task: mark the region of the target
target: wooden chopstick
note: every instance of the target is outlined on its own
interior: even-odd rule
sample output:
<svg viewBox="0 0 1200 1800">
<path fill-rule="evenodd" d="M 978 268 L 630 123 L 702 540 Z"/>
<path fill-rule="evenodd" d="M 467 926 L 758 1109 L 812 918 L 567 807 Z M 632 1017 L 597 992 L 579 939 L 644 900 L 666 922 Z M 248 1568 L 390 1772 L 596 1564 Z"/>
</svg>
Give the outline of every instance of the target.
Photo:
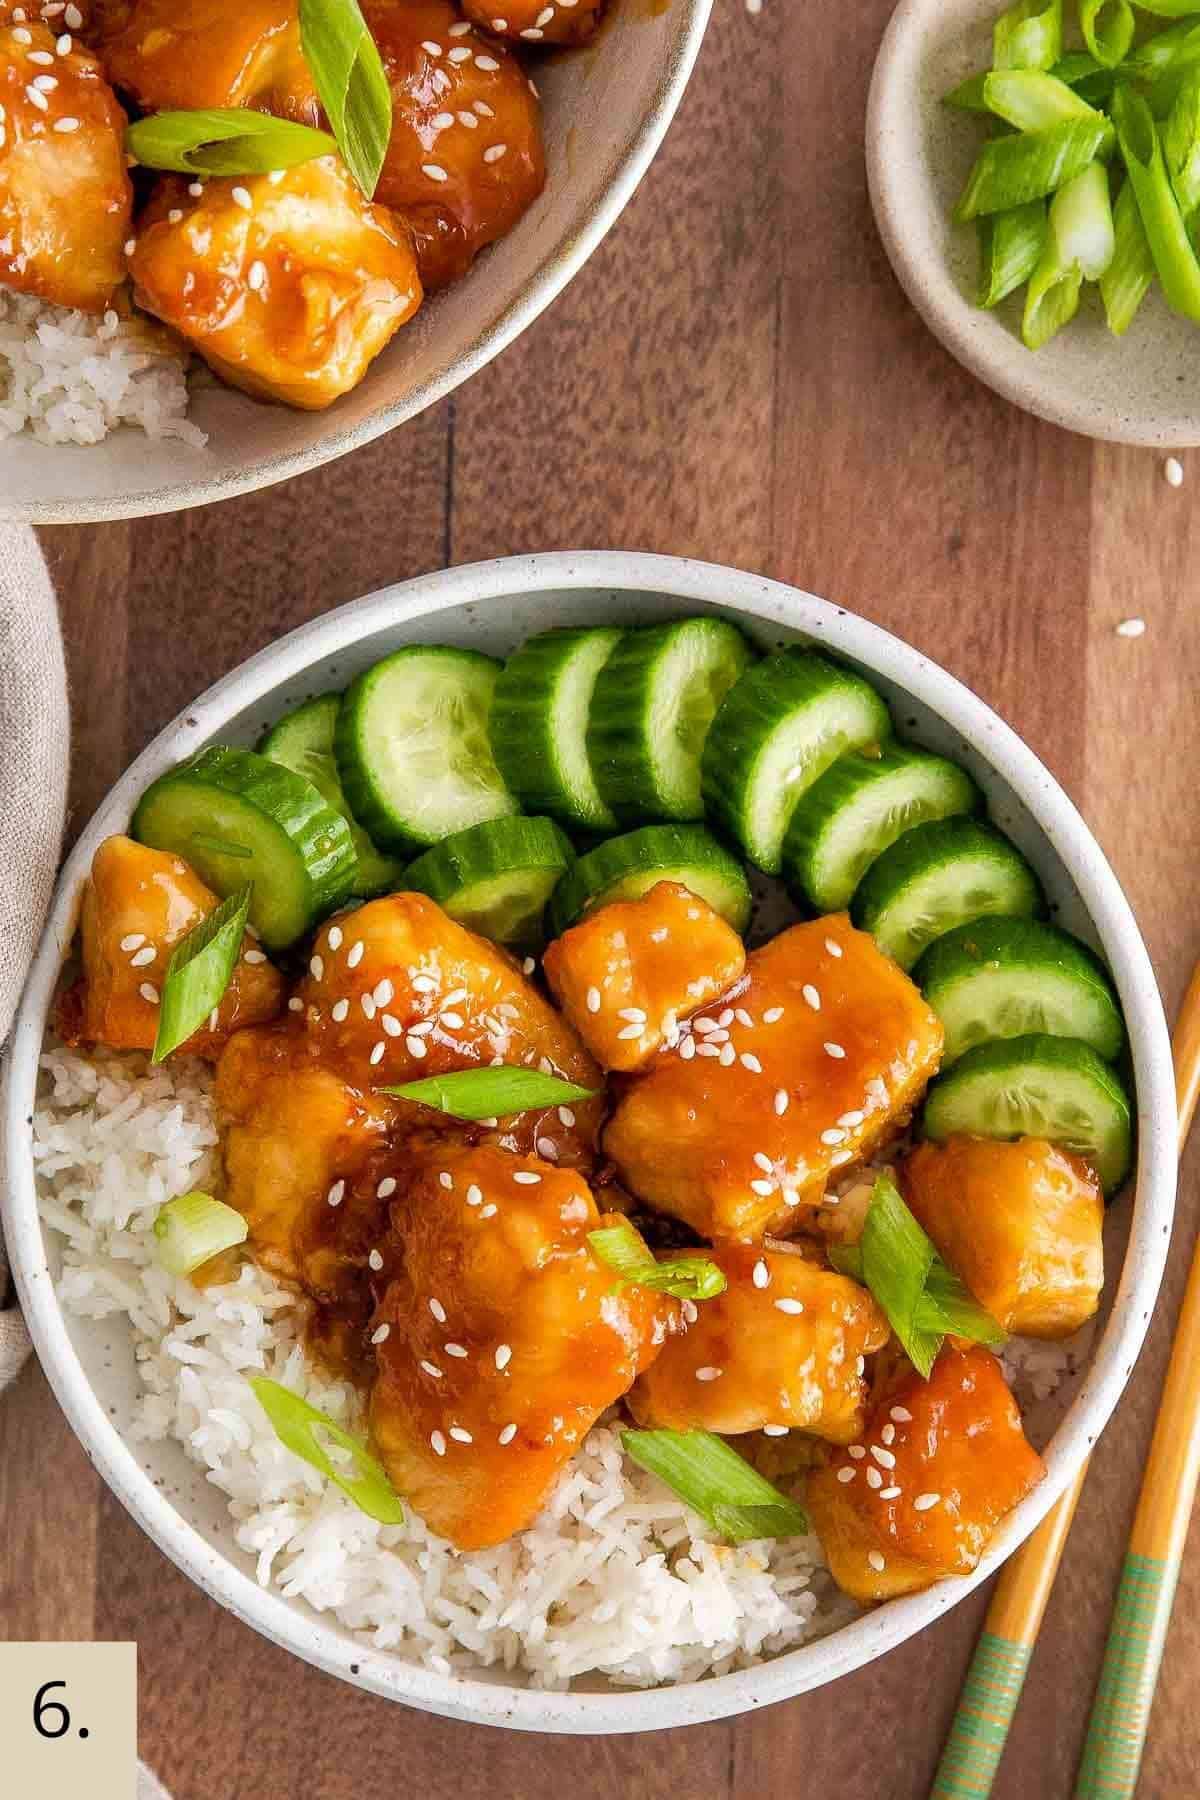
<svg viewBox="0 0 1200 1800">
<path fill-rule="evenodd" d="M 1134 1791 L 1162 1647 L 1200 1468 L 1200 1243 L 1194 1258 L 1116 1608 L 1076 1791 L 1076 1800 L 1116 1800 Z M 991 1790 L 1088 1468 L 1087 1462 L 1029 1540 L 1005 1563 L 968 1670 L 929 1800 L 985 1800 Z M 1196 965 L 1180 1012 L 1173 1044 L 1178 1107 L 1178 1143 L 1181 1156 L 1200 1097 L 1200 965 Z"/>
</svg>

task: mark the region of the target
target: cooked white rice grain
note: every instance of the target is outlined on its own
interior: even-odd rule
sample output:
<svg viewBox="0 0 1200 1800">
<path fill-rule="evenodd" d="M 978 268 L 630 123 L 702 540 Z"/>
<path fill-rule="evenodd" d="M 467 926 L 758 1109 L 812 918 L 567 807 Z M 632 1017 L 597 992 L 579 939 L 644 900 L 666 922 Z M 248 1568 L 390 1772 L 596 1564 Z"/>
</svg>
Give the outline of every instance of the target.
<svg viewBox="0 0 1200 1800">
<path fill-rule="evenodd" d="M 206 443 L 206 434 L 185 417 L 188 404 L 186 358 L 163 330 L 139 315 L 123 319 L 111 310 L 98 317 L 0 287 L 0 439 L 26 430 L 46 444 L 96 444 L 121 424 L 137 426 L 154 438 L 176 437 L 198 447 Z"/>
<path fill-rule="evenodd" d="M 350 1429 L 362 1429 L 356 1391 L 307 1362 L 302 1343 L 303 1313 L 294 1296 L 249 1262 L 233 1282 L 203 1290 L 166 1274 L 155 1258 L 151 1221 L 163 1199 L 217 1181 L 210 1071 L 195 1062 L 150 1069 L 145 1057 L 53 1050 L 43 1057 L 43 1088 L 33 1133 L 44 1217 L 64 1238 L 59 1295 L 68 1310 L 87 1317 L 127 1313 L 144 1390 L 133 1429 L 140 1438 L 173 1437 L 227 1497 L 237 1542 L 260 1581 L 335 1617 L 370 1644 L 446 1674 L 494 1666 L 550 1689 L 597 1671 L 633 1687 L 684 1681 L 746 1665 L 840 1626 L 858 1610 L 834 1590 L 815 1537 L 730 1547 L 707 1540 L 702 1523 L 656 1479 L 628 1462 L 610 1425 L 595 1426 L 529 1530 L 490 1550 L 460 1554 L 411 1514 L 402 1527 L 381 1527 L 280 1444 L 245 1379 L 258 1371 L 284 1382 Z"/>
</svg>

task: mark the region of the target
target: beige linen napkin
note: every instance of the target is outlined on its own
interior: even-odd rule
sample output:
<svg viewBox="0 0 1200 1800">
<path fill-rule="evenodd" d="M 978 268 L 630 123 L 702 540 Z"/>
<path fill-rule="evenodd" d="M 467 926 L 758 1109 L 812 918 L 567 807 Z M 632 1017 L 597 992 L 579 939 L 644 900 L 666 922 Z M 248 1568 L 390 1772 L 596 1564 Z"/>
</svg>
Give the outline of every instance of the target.
<svg viewBox="0 0 1200 1800">
<path fill-rule="evenodd" d="M 66 805 L 69 732 L 65 669 L 51 580 L 33 532 L 27 527 L 1 527 L 0 532 L 0 1047 L 7 1037 L 30 962 L 39 939 L 58 864 Z M 9 1288 L 7 1263 L 0 1234 L 0 1390 L 13 1378 L 28 1352 L 28 1339 Z"/>
</svg>

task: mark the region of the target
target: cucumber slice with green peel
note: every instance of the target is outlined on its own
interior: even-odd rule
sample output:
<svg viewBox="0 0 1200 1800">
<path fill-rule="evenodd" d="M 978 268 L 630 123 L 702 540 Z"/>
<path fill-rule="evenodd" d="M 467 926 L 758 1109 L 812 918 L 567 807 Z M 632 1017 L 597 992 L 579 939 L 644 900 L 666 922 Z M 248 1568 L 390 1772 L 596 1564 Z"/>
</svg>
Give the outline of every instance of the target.
<svg viewBox="0 0 1200 1800">
<path fill-rule="evenodd" d="M 354 816 L 378 846 L 391 851 L 420 848 L 475 824 L 519 810 L 495 763 L 486 725 L 500 665 L 482 654 L 450 647 L 411 646 L 393 653 L 356 678 L 341 701 L 335 732 L 335 753 L 340 780 Z"/>
<path fill-rule="evenodd" d="M 914 825 L 982 809 L 982 795 L 973 780 L 956 764 L 932 754 L 899 746 L 886 746 L 875 755 L 852 751 L 841 757 L 798 801 L 783 844 L 782 865 L 785 882 L 796 897 L 804 896 L 819 913 L 846 909 L 867 870 L 882 852 Z"/>
<path fill-rule="evenodd" d="M 1107 1194 L 1113 1193 L 1126 1178 L 1132 1159 L 1132 1117 L 1129 1096 L 1115 1073 L 1087 1043 L 1038 1033 L 974 1047 L 930 1086 L 923 1111 L 923 1135 L 938 1142 L 956 1133 L 1012 1140 L 1024 1136 L 1044 1138 L 1083 1157 L 1094 1167 Z"/>
<path fill-rule="evenodd" d="M 912 977 L 942 1021 L 946 1035 L 943 1067 L 976 1045 L 1035 1033 L 1084 1041 L 1106 1061 L 1116 1061 L 1124 1046 L 1125 1032 L 1119 1003 L 1103 965 L 1085 945 L 1056 927 L 1037 922 L 988 917 L 963 926 L 932 943 L 915 966 Z"/>
<path fill-rule="evenodd" d="M 557 936 L 599 905 L 614 901 L 640 898 L 660 881 L 676 882 L 704 900 L 737 931 L 744 932 L 752 907 L 751 892 L 741 863 L 702 826 L 682 824 L 647 827 L 607 840 L 577 859 L 563 879 L 551 902 L 549 922 L 552 935 Z"/>
<path fill-rule="evenodd" d="M 341 699 L 339 694 L 326 694 L 313 699 L 290 712 L 266 733 L 258 746 L 260 754 L 308 779 L 332 808 L 347 819 L 359 869 L 353 889 L 354 897 L 365 898 L 396 890 L 402 874 L 402 863 L 379 853 L 362 827 L 354 820 L 342 788 L 333 751 L 334 732 Z"/>
<path fill-rule="evenodd" d="M 314 785 L 293 771 L 250 750 L 211 746 L 155 781 L 140 799 L 131 824 L 132 835 L 141 843 L 179 855 L 222 899 L 251 881 L 250 921 L 268 950 L 286 949 L 352 895 L 358 866 L 347 820 L 331 808 Z"/>
<path fill-rule="evenodd" d="M 588 722 L 587 748 L 596 783 L 607 805 L 624 824 L 647 819 L 693 820 L 702 818 L 701 753 L 719 705 L 751 661 L 752 650 L 739 628 L 726 621 L 708 616 L 625 632 L 596 679 Z"/>
<path fill-rule="evenodd" d="M 547 814 L 572 827 L 598 831 L 612 830 L 618 821 L 597 788 L 587 749 L 588 714 L 597 677 L 623 635 L 618 628 L 557 628 L 532 637 L 509 658 L 497 681 L 488 724 L 495 760 L 508 787 L 530 813 Z"/>
<path fill-rule="evenodd" d="M 783 840 L 792 815 L 801 797 L 845 751 L 879 745 L 891 738 L 891 720 L 883 700 L 863 678 L 811 651 L 791 650 L 769 657 L 748 670 L 727 694 L 708 734 L 702 760 L 702 791 L 709 820 L 740 844 L 751 861 L 769 874 L 780 871 Z"/>
<path fill-rule="evenodd" d="M 525 949 L 538 949 L 544 940 L 543 921 L 546 903 L 574 858 L 570 843 L 551 819 L 517 817 L 488 821 L 448 837 L 416 859 L 405 872 L 405 887 L 435 899 L 453 919 L 492 941 Z"/>
<path fill-rule="evenodd" d="M 913 827 L 873 862 L 855 895 L 851 910 L 856 925 L 872 934 L 880 948 L 906 970 L 911 969 L 927 945 L 953 929 L 990 914 L 1027 919 L 1042 909 L 1042 894 L 1037 878 L 1021 853 L 993 826 L 967 817 L 954 817 Z"/>
</svg>

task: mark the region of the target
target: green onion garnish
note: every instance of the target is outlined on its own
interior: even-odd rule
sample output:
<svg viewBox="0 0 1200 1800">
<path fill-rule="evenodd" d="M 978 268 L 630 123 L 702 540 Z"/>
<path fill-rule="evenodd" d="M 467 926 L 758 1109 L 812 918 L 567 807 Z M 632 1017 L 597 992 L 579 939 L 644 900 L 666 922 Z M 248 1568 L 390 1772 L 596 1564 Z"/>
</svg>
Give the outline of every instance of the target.
<svg viewBox="0 0 1200 1800">
<path fill-rule="evenodd" d="M 889 1178 L 878 1177 L 858 1245 L 831 1247 L 828 1258 L 837 1270 L 865 1283 L 878 1302 L 912 1364 L 927 1379 L 948 1331 L 994 1348 L 1006 1341 L 996 1321 L 975 1302 L 957 1275 L 946 1265 Z"/>
<path fill-rule="evenodd" d="M 405 1507 L 389 1481 L 386 1471 L 361 1442 L 299 1396 L 275 1381 L 264 1377 L 250 1377 L 250 1384 L 282 1444 L 340 1488 L 364 1513 L 384 1525 L 398 1525 L 404 1523 Z M 347 1475 L 331 1459 L 315 1433 L 320 1431 L 351 1456 L 357 1475 Z"/>
<path fill-rule="evenodd" d="M 632 1225 L 624 1221 L 590 1232 L 587 1239 L 598 1258 L 617 1273 L 622 1282 L 660 1291 L 681 1299 L 701 1301 L 716 1297 L 727 1288 L 727 1278 L 715 1262 L 701 1255 L 681 1256 L 657 1260 Z"/>
<path fill-rule="evenodd" d="M 475 1121 L 501 1117 L 532 1109 L 594 1098 L 599 1090 L 591 1090 L 527 1067 L 510 1066 L 470 1070 L 427 1078 L 401 1085 L 381 1087 L 378 1091 L 433 1108 L 464 1120 Z"/>
<path fill-rule="evenodd" d="M 1010 211 L 986 216 L 977 221 L 980 236 L 981 266 L 979 304 L 986 308 L 994 307 L 1030 277 L 1040 261 L 1046 240 L 1047 216 L 1045 201 L 1039 199 Z"/>
<path fill-rule="evenodd" d="M 993 68 L 998 69 L 1049 69 L 1062 56 L 1063 15 L 1062 0 L 1019 0 L 997 20 L 993 30 Z"/>
<path fill-rule="evenodd" d="M 197 1031 L 220 1002 L 228 986 L 239 956 L 253 890 L 249 883 L 226 898 L 175 945 L 162 987 L 157 1033 L 151 1062 L 159 1063 Z"/>
<path fill-rule="evenodd" d="M 1129 0 L 1080 0 L 1079 12 L 1080 24 L 1088 50 L 1096 61 L 1106 68 L 1114 68 L 1123 61 L 1132 44 L 1135 26 L 1133 10 Z"/>
<path fill-rule="evenodd" d="M 129 125 L 126 134 L 126 150 L 138 163 L 150 168 L 205 175 L 230 175 L 262 173 L 299 164 L 336 151 L 335 143 L 328 133 L 250 109 L 233 108 L 158 112 Z"/>
<path fill-rule="evenodd" d="M 1113 112 L 1120 148 L 1161 285 L 1168 303 L 1183 315 L 1200 322 L 1200 267 L 1172 188 L 1155 122 L 1146 102 L 1126 87 L 1119 87 L 1113 97 Z"/>
<path fill-rule="evenodd" d="M 1132 78 L 1152 82 L 1176 75 L 1200 61 L 1200 22 L 1186 17 L 1178 23 L 1148 38 L 1129 53 L 1125 67 Z"/>
<path fill-rule="evenodd" d="M 390 139 L 393 95 L 377 48 L 355 0 L 300 0 L 299 17 L 302 50 L 344 161 L 363 194 L 370 200 L 374 193 Z"/>
<path fill-rule="evenodd" d="M 1097 281 L 1107 270 L 1114 255 L 1115 239 L 1107 170 L 1101 162 L 1094 162 L 1056 192 L 1049 206 L 1047 235 L 1041 258 L 1029 281 L 1021 334 L 1028 349 L 1039 349 L 1076 314 L 1084 278 Z"/>
<path fill-rule="evenodd" d="M 1163 150 L 1168 172 L 1178 204 L 1191 233 L 1197 208 L 1200 204 L 1200 70 L 1193 69 L 1184 77 L 1170 113 L 1161 130 Z"/>
<path fill-rule="evenodd" d="M 1114 256 L 1099 285 L 1108 327 L 1113 334 L 1119 336 L 1127 330 L 1155 276 L 1154 262 L 1131 185 L 1127 180 L 1119 193 L 1113 209 L 1114 223 Z"/>
<path fill-rule="evenodd" d="M 661 1479 L 719 1535 L 733 1542 L 806 1534 L 809 1528 L 806 1512 L 764 1478 L 720 1437 L 698 1428 L 683 1432 L 665 1429 L 643 1430 L 628 1429 L 621 1432 L 623 1447 L 635 1463 Z"/>
<path fill-rule="evenodd" d="M 244 1242 L 248 1235 L 248 1224 L 241 1213 L 200 1190 L 176 1197 L 162 1206 L 155 1218 L 152 1229 L 157 1240 L 157 1252 L 160 1263 L 171 1275 L 186 1276 L 219 1253 Z"/>
<path fill-rule="evenodd" d="M 984 145 L 955 209 L 956 220 L 966 221 L 983 214 L 1005 211 L 1049 194 L 1086 168 L 1098 155 L 1106 154 L 1112 140 L 1112 127 L 1103 115 L 1095 112 L 1094 117 L 1069 120 L 1037 133 L 1024 133 L 994 138 Z"/>
<path fill-rule="evenodd" d="M 988 111 L 1021 131 L 1038 132 L 1075 119 L 1094 120 L 1103 117 L 1067 84 L 1049 73 L 1029 70 L 1010 70 L 988 73 L 983 82 L 983 98 Z"/>
</svg>

